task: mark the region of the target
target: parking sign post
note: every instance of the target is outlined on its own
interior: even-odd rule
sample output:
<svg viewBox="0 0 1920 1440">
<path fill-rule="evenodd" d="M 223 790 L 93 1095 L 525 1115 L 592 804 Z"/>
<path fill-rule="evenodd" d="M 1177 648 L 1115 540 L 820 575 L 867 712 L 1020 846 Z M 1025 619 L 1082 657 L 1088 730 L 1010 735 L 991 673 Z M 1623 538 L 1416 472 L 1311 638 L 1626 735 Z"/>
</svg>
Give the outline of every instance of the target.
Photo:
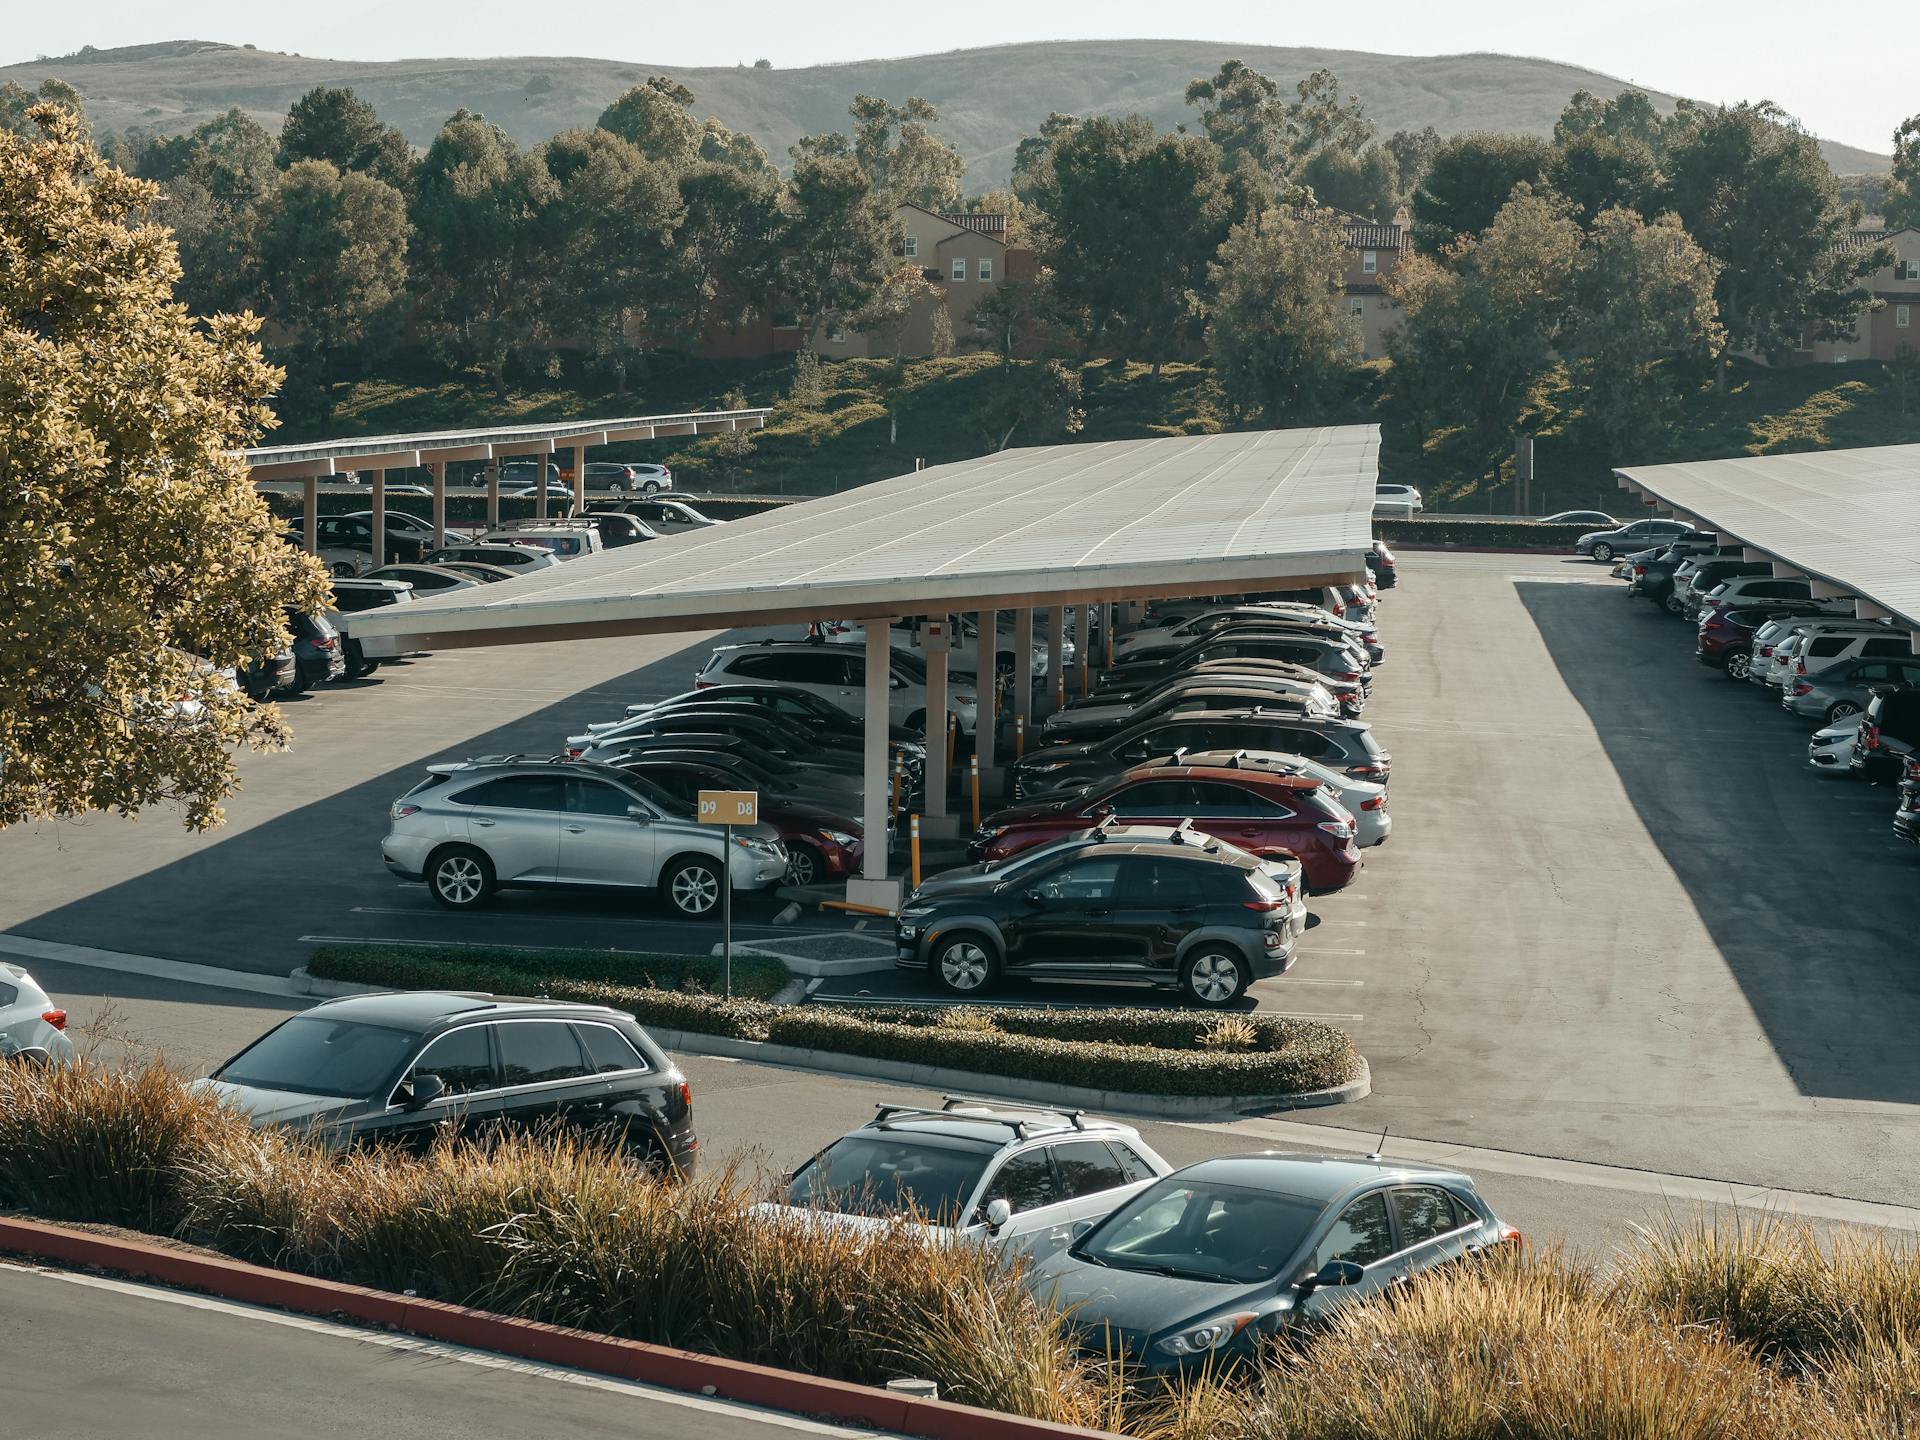
<svg viewBox="0 0 1920 1440">
<path fill-rule="evenodd" d="M 702 790 L 698 792 L 696 817 L 700 824 L 720 825 L 723 832 L 723 849 L 720 885 L 720 901 L 723 930 L 723 999 L 731 999 L 731 867 L 734 851 L 734 828 L 736 824 L 753 825 L 757 823 L 757 791 Z"/>
</svg>

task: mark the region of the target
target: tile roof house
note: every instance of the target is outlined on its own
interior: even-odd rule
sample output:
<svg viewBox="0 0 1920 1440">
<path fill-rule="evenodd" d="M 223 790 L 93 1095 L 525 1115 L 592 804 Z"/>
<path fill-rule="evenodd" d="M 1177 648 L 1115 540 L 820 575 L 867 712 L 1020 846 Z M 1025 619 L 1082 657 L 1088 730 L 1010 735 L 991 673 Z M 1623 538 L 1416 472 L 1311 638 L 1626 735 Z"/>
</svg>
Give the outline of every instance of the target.
<svg viewBox="0 0 1920 1440">
<path fill-rule="evenodd" d="M 1849 335 L 1839 340 L 1815 339 L 1809 331 L 1793 358 L 1802 363 L 1843 363 L 1854 360 L 1893 360 L 1905 349 L 1920 353 L 1920 229 L 1907 227 L 1895 230 L 1863 229 L 1853 231 L 1841 247 L 1850 250 L 1862 250 L 1885 241 L 1895 250 L 1895 260 L 1864 279 L 1862 284 L 1875 306 L 1858 317 Z"/>
</svg>

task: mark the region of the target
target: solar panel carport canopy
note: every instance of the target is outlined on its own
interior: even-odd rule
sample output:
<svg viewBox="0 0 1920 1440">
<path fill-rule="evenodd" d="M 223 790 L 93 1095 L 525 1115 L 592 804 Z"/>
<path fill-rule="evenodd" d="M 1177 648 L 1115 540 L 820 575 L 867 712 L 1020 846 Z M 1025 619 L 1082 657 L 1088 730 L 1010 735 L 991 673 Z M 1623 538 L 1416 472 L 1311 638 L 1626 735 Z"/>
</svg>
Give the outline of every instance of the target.
<svg viewBox="0 0 1920 1440">
<path fill-rule="evenodd" d="M 844 617 L 868 619 L 864 681 L 866 833 L 886 833 L 890 639 L 886 622 L 893 617 L 1014 609 L 1023 628 L 1034 607 L 1335 584 L 1360 578 L 1369 552 L 1380 442 L 1377 425 L 1074 444 L 1022 449 L 927 469 L 713 527 L 595 554 L 481 589 L 451 593 L 355 618 L 353 635 L 369 655 Z M 865 876 L 849 884 L 849 898 L 892 909 L 900 888 L 886 877 L 885 846 L 868 845 Z M 930 743 L 944 741 L 945 646 L 929 650 L 926 708 L 935 721 Z M 991 724 L 979 727 L 978 752 L 983 776 L 993 773 Z M 1016 664 L 1024 671 L 1028 646 L 1016 644 Z"/>
<path fill-rule="evenodd" d="M 1766 555 L 1841 593 L 1852 595 L 1920 633 L 1920 444 L 1621 468 L 1615 472 L 1622 486 L 1662 503 L 1679 517 Z"/>
</svg>

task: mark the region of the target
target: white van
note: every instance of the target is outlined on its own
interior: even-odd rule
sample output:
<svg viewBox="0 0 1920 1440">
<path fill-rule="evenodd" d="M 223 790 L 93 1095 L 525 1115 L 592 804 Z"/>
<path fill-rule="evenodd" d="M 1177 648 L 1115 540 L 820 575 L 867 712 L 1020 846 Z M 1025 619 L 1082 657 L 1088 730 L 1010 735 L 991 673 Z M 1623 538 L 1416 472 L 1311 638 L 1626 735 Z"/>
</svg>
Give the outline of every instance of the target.
<svg viewBox="0 0 1920 1440">
<path fill-rule="evenodd" d="M 586 521 L 561 521 L 527 522 L 505 525 L 487 532 L 480 537 L 480 543 L 511 543 L 540 546 L 562 561 L 600 552 L 604 547 L 596 527 Z"/>
</svg>

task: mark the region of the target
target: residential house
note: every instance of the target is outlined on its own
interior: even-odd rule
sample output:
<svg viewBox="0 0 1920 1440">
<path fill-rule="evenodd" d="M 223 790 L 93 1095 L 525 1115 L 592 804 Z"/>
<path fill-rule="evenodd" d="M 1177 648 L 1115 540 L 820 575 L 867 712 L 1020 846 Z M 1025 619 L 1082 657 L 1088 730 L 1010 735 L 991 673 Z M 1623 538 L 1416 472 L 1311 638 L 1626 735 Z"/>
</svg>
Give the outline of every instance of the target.
<svg viewBox="0 0 1920 1440">
<path fill-rule="evenodd" d="M 971 322 L 973 310 L 994 287 L 1010 278 L 1028 278 L 1036 271 L 1031 251 L 1008 243 L 1008 218 L 1004 214 L 931 211 L 905 202 L 895 210 L 902 238 L 896 253 L 903 263 L 916 263 L 938 293 L 917 300 L 905 322 L 900 353 L 910 357 L 930 354 L 933 346 L 933 317 L 939 309 L 946 312 L 957 349 L 978 348 L 980 342 Z M 824 332 L 814 347 L 823 357 L 839 359 L 891 354 L 891 338 L 834 327 Z"/>
<path fill-rule="evenodd" d="M 1381 358 L 1385 353 L 1386 336 L 1399 325 L 1399 309 L 1383 292 L 1384 281 L 1410 251 L 1410 218 L 1403 208 L 1390 223 L 1380 223 L 1350 215 L 1341 215 L 1350 257 L 1345 277 L 1345 294 L 1348 311 L 1359 327 L 1363 359 Z"/>
<path fill-rule="evenodd" d="M 1810 330 L 1793 357 L 1803 363 L 1842 363 L 1855 360 L 1893 360 L 1905 349 L 1920 354 L 1920 229 L 1908 227 L 1894 231 L 1867 229 L 1853 231 L 1846 244 L 1849 249 L 1860 250 L 1884 241 L 1894 247 L 1895 259 L 1865 279 L 1862 286 L 1876 304 L 1859 316 L 1848 336 L 1838 340 L 1815 339 Z"/>
</svg>

